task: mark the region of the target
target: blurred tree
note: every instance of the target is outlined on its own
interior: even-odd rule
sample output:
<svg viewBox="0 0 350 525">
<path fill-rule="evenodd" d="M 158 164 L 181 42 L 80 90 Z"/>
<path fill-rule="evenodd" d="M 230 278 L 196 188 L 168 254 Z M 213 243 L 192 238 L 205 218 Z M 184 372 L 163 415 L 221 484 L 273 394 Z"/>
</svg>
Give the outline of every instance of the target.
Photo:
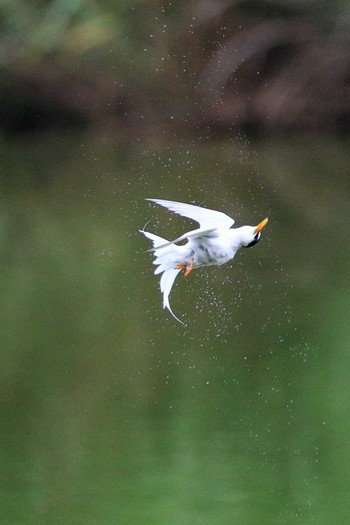
<svg viewBox="0 0 350 525">
<path fill-rule="evenodd" d="M 350 76 L 349 5 L 346 1 L 287 0 L 194 0 L 187 2 L 132 0 L 53 0 L 26 2 L 22 0 L 0 0 L 1 23 L 0 50 L 0 126 L 6 131 L 20 131 L 61 126 L 92 127 L 116 134 L 122 139 L 130 136 L 159 137 L 171 129 L 180 133 L 203 126 L 222 132 L 235 128 L 269 132 L 285 130 L 308 130 L 320 132 L 348 131 L 350 118 L 349 83 Z"/>
</svg>

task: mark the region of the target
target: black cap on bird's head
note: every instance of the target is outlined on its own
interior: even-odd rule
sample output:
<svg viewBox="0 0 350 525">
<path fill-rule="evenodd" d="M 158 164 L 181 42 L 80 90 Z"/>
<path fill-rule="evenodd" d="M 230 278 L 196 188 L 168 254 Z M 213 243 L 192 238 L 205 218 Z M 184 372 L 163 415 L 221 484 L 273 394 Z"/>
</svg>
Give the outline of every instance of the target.
<svg viewBox="0 0 350 525">
<path fill-rule="evenodd" d="M 264 220 L 260 222 L 257 226 L 253 228 L 253 232 L 252 233 L 253 237 L 251 241 L 247 244 L 243 246 L 247 248 L 250 247 L 251 247 L 258 243 L 261 237 L 261 232 L 263 228 L 264 228 L 268 221 L 268 218 L 265 218 Z"/>
</svg>

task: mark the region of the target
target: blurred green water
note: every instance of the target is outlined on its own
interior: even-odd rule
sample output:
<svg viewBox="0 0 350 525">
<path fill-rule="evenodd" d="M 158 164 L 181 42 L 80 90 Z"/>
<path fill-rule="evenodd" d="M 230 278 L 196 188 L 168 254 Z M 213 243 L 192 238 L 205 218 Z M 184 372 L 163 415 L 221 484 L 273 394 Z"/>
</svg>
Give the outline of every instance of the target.
<svg viewBox="0 0 350 525">
<path fill-rule="evenodd" d="M 0 325 L 1 341 L 1 523 L 12 524 L 217 524 L 348 523 L 350 476 L 349 456 L 350 375 L 348 306 L 349 234 L 349 151 L 346 142 L 298 140 L 250 144 L 243 139 L 213 143 L 200 140 L 166 146 L 116 148 L 112 143 L 90 144 L 73 137 L 50 137 L 39 141 L 2 144 L 1 209 L 0 213 L 1 267 Z M 164 312 L 145 240 L 136 231 L 152 218 L 148 228 L 165 236 L 184 230 L 184 220 L 144 203 L 145 196 L 191 201 L 222 210 L 236 218 L 237 224 L 256 223 L 267 215 L 271 218 L 262 242 L 252 250 L 242 251 L 231 265 L 201 270 L 177 281 L 171 296 L 173 310 L 187 323 L 184 328 Z"/>
</svg>

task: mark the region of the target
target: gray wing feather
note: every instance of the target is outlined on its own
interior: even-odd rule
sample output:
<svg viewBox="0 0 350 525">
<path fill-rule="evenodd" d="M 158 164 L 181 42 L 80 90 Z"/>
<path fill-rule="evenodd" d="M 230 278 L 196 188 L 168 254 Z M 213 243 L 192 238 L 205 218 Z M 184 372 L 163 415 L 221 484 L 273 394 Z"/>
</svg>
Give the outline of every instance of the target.
<svg viewBox="0 0 350 525">
<path fill-rule="evenodd" d="M 189 204 L 160 199 L 145 199 L 162 206 L 178 214 L 192 219 L 200 224 L 200 229 L 206 229 L 206 230 L 214 228 L 223 229 L 229 229 L 234 224 L 234 220 L 230 217 L 222 212 L 212 210 Z"/>
</svg>

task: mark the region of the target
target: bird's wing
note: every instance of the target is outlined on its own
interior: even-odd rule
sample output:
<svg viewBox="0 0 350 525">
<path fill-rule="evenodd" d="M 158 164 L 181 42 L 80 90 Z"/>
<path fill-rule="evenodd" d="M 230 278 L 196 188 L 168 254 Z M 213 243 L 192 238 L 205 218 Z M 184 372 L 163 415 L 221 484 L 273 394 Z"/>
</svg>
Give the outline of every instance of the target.
<svg viewBox="0 0 350 525">
<path fill-rule="evenodd" d="M 160 199 L 145 199 L 147 200 L 163 206 L 176 213 L 194 220 L 199 223 L 201 230 L 216 229 L 229 229 L 234 224 L 234 220 L 222 212 L 212 210 L 188 204 L 166 200 Z"/>
<path fill-rule="evenodd" d="M 157 246 L 153 245 L 155 246 L 146 251 L 150 252 L 154 252 L 157 250 L 164 248 L 181 241 L 188 239 L 217 237 L 218 233 L 217 228 L 213 228 L 205 230 L 205 229 L 200 228 L 186 233 L 175 239 L 170 241 L 167 241 L 163 244 L 158 242 Z M 147 232 L 143 232 L 148 238 Z"/>
</svg>

